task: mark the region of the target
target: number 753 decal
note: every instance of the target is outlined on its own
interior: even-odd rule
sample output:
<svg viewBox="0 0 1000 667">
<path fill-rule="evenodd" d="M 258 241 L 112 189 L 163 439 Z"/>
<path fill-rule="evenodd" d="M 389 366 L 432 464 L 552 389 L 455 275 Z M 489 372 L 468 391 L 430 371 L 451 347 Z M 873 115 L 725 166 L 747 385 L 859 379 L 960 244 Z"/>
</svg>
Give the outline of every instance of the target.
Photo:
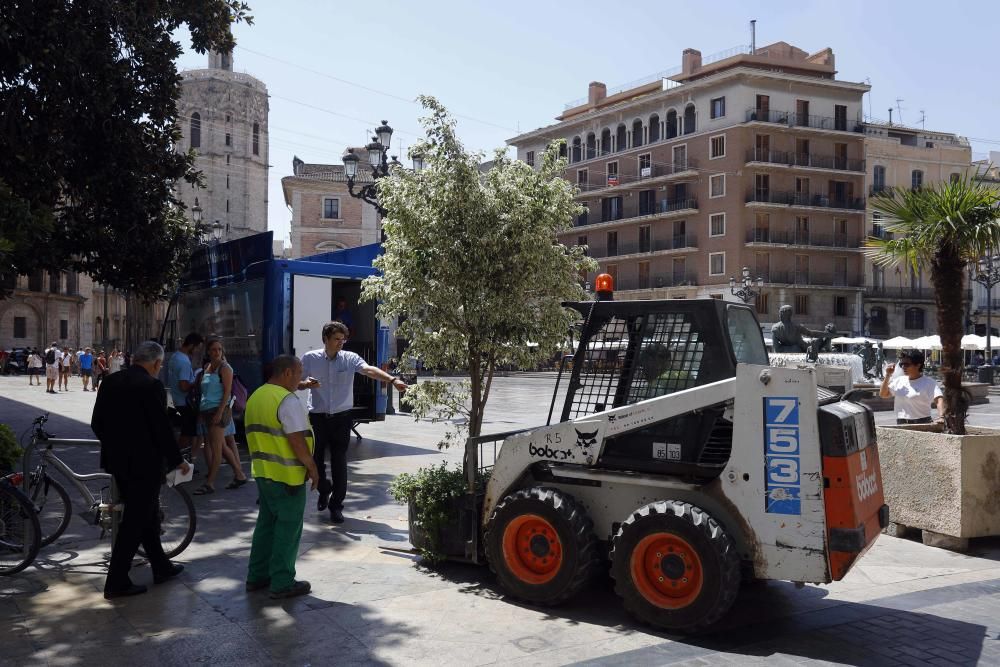
<svg viewBox="0 0 1000 667">
<path fill-rule="evenodd" d="M 768 513 L 801 515 L 800 484 L 800 433 L 798 400 L 794 397 L 765 397 L 764 402 L 764 434 L 766 467 L 765 502 L 765 511 Z"/>
</svg>

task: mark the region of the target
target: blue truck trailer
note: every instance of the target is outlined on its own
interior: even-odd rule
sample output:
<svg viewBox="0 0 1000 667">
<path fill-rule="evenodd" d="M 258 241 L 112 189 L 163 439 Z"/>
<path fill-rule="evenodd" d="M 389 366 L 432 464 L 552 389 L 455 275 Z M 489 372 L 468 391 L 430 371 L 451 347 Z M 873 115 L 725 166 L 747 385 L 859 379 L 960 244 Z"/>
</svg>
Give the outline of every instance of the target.
<svg viewBox="0 0 1000 667">
<path fill-rule="evenodd" d="M 264 364 L 280 354 L 289 353 L 301 357 L 306 351 L 322 348 L 321 329 L 332 317 L 337 298 L 346 298 L 353 321 L 346 349 L 360 354 L 368 364 L 382 366 L 388 360 L 389 329 L 378 325 L 374 302 L 360 301 L 361 280 L 377 272 L 371 264 L 382 248 L 379 243 L 292 260 L 273 257 L 271 231 L 231 241 L 202 247 L 193 254 L 191 265 L 167 314 L 161 338 L 168 351 L 176 348 L 187 334 L 195 331 L 206 337 L 217 336 L 223 339 L 227 359 L 251 392 L 263 382 Z M 356 374 L 354 417 L 357 424 L 384 419 L 386 410 L 386 390 L 378 381 Z"/>
</svg>

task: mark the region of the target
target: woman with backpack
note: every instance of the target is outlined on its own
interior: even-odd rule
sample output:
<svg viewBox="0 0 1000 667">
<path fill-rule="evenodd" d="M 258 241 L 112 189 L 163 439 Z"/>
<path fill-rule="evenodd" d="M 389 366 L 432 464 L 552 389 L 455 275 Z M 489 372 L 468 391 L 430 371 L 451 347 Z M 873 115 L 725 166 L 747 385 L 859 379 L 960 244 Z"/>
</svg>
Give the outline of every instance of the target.
<svg viewBox="0 0 1000 667">
<path fill-rule="evenodd" d="M 194 492 L 195 496 L 215 493 L 215 482 L 224 456 L 234 470 L 234 479 L 227 488 L 237 488 L 246 483 L 247 479 L 238 456 L 225 445 L 225 430 L 232 425 L 232 392 L 234 373 L 232 367 L 224 360 L 224 349 L 221 339 L 211 337 L 206 348 L 208 359 L 196 381 L 200 393 L 198 405 L 200 425 L 205 434 L 206 444 L 205 453 L 209 468 L 205 483 Z"/>
</svg>

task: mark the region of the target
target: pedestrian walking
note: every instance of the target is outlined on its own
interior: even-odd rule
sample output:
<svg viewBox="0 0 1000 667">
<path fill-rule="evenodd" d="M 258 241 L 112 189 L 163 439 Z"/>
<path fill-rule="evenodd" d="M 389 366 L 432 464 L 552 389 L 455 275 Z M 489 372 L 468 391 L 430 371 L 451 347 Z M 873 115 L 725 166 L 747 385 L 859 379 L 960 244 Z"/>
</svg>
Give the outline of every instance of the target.
<svg viewBox="0 0 1000 667">
<path fill-rule="evenodd" d="M 124 364 L 124 359 L 121 352 L 116 347 L 112 353 L 109 362 L 108 374 L 113 374 L 123 369 Z"/>
<path fill-rule="evenodd" d="M 278 599 L 307 594 L 312 589 L 308 581 L 296 581 L 295 564 L 302 532 L 303 518 L 307 493 L 305 482 L 309 480 L 312 490 L 316 490 L 319 477 L 313 457 L 313 440 L 303 407 L 294 393 L 302 375 L 302 363 L 294 355 L 281 355 L 271 362 L 268 380 L 248 398 L 244 419 L 252 464 L 252 472 L 258 487 L 259 509 L 253 536 L 245 588 L 249 592 L 270 588 L 270 598 Z"/>
<path fill-rule="evenodd" d="M 893 397 L 896 415 L 898 424 L 932 423 L 932 405 L 936 406 L 942 421 L 944 413 L 944 401 L 942 389 L 933 378 L 923 375 L 925 358 L 923 352 L 916 350 L 901 353 L 898 364 L 904 373 L 894 378 L 895 363 L 888 366 L 880 388 L 880 397 L 885 398 Z"/>
<path fill-rule="evenodd" d="M 28 363 L 29 386 L 37 385 L 41 386 L 40 376 L 43 372 L 44 366 L 44 361 L 37 349 L 32 349 L 29 354 Z"/>
<path fill-rule="evenodd" d="M 234 472 L 235 488 L 242 485 L 246 480 L 240 461 L 225 445 L 225 431 L 232 421 L 231 400 L 232 396 L 233 368 L 224 360 L 224 349 L 221 339 L 211 338 L 206 347 L 209 359 L 201 374 L 199 411 L 201 424 L 206 444 L 205 455 L 208 460 L 209 470 L 204 484 L 193 493 L 197 495 L 207 495 L 215 492 L 215 483 L 223 457 L 229 462 Z"/>
<path fill-rule="evenodd" d="M 188 463 L 182 458 L 166 413 L 166 389 L 157 378 L 163 363 L 164 351 L 160 344 L 150 341 L 141 344 L 136 352 L 136 363 L 129 371 L 110 376 L 99 390 L 90 425 L 101 442 L 101 468 L 112 474 L 125 508 L 112 551 L 104 592 L 105 598 L 110 599 L 144 593 L 147 587 L 135 584 L 128 574 L 140 543 L 151 566 L 154 584 L 163 583 L 183 571 L 183 566 L 169 561 L 164 553 L 160 539 L 159 493 L 165 470 L 178 469 L 187 475 Z"/>
<path fill-rule="evenodd" d="M 44 357 L 46 373 L 46 392 L 52 394 L 56 394 L 56 385 L 59 380 L 60 368 L 62 355 L 57 342 L 52 342 L 48 348 L 46 348 Z"/>
<path fill-rule="evenodd" d="M 83 391 L 90 391 L 89 386 L 93 373 L 93 359 L 94 359 L 91 348 L 87 347 L 83 351 L 79 358 L 80 366 L 80 373 L 83 387 Z"/>
<path fill-rule="evenodd" d="M 103 351 L 104 350 L 98 350 L 94 363 L 95 367 L 93 381 L 94 379 L 94 388 L 96 391 L 107 374 L 107 360 Z"/>
<path fill-rule="evenodd" d="M 66 348 L 62 354 L 59 367 L 59 389 L 67 392 L 69 391 L 68 384 L 73 360 L 75 356 L 71 348 Z"/>
<path fill-rule="evenodd" d="M 398 391 L 405 391 L 408 385 L 399 378 L 368 364 L 356 353 L 343 350 L 349 334 L 349 328 L 342 322 L 334 321 L 326 324 L 322 331 L 323 348 L 308 352 L 302 357 L 304 380 L 298 385 L 298 389 L 310 389 L 309 416 L 315 438 L 315 460 L 319 475 L 319 496 L 317 508 L 320 512 L 329 507 L 331 521 L 338 524 L 344 522 L 343 505 L 347 489 L 347 451 L 353 424 L 352 409 L 354 405 L 353 387 L 355 373 L 393 384 Z M 326 451 L 330 457 L 331 479 L 326 479 L 325 468 Z"/>
</svg>

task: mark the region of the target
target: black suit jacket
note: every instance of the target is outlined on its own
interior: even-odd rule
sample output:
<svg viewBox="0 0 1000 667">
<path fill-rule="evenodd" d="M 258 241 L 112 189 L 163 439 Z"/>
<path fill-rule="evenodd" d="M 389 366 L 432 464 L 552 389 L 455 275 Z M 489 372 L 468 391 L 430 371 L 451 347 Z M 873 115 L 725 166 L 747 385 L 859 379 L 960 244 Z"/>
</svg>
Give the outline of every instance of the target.
<svg viewBox="0 0 1000 667">
<path fill-rule="evenodd" d="M 100 385 L 93 412 L 91 426 L 101 443 L 101 467 L 112 474 L 123 475 L 136 480 L 160 479 L 165 471 L 181 465 L 182 458 L 166 413 L 166 391 L 164 385 L 140 366 L 136 365 L 108 376 Z"/>
</svg>

